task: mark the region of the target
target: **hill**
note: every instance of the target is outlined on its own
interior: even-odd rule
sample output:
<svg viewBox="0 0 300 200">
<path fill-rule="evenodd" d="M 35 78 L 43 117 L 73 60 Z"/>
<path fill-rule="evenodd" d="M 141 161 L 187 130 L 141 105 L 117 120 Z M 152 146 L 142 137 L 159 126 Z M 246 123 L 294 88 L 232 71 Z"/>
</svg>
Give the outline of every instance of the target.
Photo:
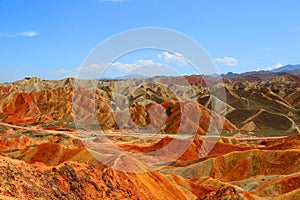
<svg viewBox="0 0 300 200">
<path fill-rule="evenodd" d="M 0 85 L 0 199 L 227 199 L 294 199 L 300 195 L 299 186 L 300 160 L 299 162 L 300 130 L 300 78 L 296 75 L 280 72 L 253 72 L 241 74 L 231 74 L 221 77 L 197 75 L 177 77 L 162 77 L 116 80 L 79 80 L 72 78 L 64 79 L 59 81 L 31 78 Z M 78 81 L 83 87 L 78 87 Z"/>
</svg>

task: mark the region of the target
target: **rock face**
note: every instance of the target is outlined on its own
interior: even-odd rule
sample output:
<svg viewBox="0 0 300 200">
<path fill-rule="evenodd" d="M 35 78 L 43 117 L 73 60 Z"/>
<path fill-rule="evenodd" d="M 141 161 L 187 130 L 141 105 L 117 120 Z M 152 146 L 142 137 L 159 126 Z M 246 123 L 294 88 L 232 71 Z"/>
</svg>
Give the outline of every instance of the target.
<svg viewBox="0 0 300 200">
<path fill-rule="evenodd" d="M 166 88 L 162 86 L 147 84 L 142 87 L 137 88 L 129 100 L 123 93 L 117 94 L 113 97 L 110 97 L 111 94 L 101 89 L 96 90 L 81 88 L 76 89 L 76 93 L 72 88 L 66 86 L 39 91 L 41 88 L 45 88 L 46 83 L 41 82 L 39 79 L 30 80 L 39 84 L 30 90 L 18 85 L 18 88 L 23 88 L 25 92 L 21 90 L 3 94 L 0 99 L 0 105 L 1 121 L 13 124 L 21 124 L 38 123 L 42 124 L 74 118 L 73 107 L 81 107 L 75 111 L 80 114 L 82 124 L 89 124 L 83 118 L 89 118 L 88 116 L 96 115 L 103 130 L 122 129 L 138 129 L 157 130 L 157 132 L 170 133 L 174 134 L 179 132 L 188 133 L 198 133 L 204 135 L 207 131 L 211 118 L 215 121 L 225 121 L 224 131 L 233 132 L 237 132 L 236 126 L 217 113 L 212 115 L 210 110 L 192 100 L 185 100 L 179 101 L 173 93 Z M 25 91 L 36 90 L 40 92 L 27 92 Z M 30 85 L 28 80 L 24 80 L 25 83 Z M 212 127 L 216 129 L 222 129 L 222 127 Z M 161 113 L 165 113 L 165 118 L 162 117 Z M 53 83 L 56 86 L 63 83 Z M 2 88 L 5 89 L 12 86 L 7 86 Z M 17 85 L 21 84 L 18 81 Z"/>
<path fill-rule="evenodd" d="M 195 199 L 194 195 L 190 194 L 190 196 L 186 194 L 179 188 L 158 172 L 150 172 L 146 174 L 128 174 L 110 169 L 100 164 L 92 165 L 73 163 L 67 163 L 53 167 L 48 167 L 40 163 L 33 166 L 22 161 L 13 160 L 9 158 L 1 156 L 0 172 L 2 175 L 0 179 L 2 189 L 0 193 L 1 200 L 10 197 L 18 199 L 162 199 L 174 199 L 178 198 L 183 199 Z"/>
<path fill-rule="evenodd" d="M 210 152 L 205 160 L 194 159 L 195 164 L 189 164 L 187 161 L 198 155 L 193 149 L 201 149 L 202 140 L 195 140 L 191 146 L 179 160 L 186 162 L 181 167 L 175 166 L 164 169 L 159 172 L 155 171 L 144 173 L 126 173 L 107 167 L 100 163 L 83 148 L 80 142 L 75 140 L 63 140 L 44 143 L 32 148 L 21 147 L 19 159 L 25 160 L 26 162 L 13 159 L 4 155 L 0 155 L 1 163 L 0 169 L 1 175 L 1 198 L 10 197 L 25 199 L 31 198 L 74 199 L 88 198 L 93 199 L 129 198 L 134 199 L 179 199 L 213 199 L 217 197 L 239 199 L 257 199 L 261 198 L 285 196 L 289 195 L 294 196 L 298 187 L 300 166 L 299 145 L 283 151 L 291 143 L 299 144 L 299 135 L 283 139 L 275 139 L 267 141 L 264 145 L 258 145 L 263 142 L 252 143 L 247 146 L 237 141 L 218 142 L 214 149 Z M 162 146 L 158 144 L 152 147 L 132 146 L 130 150 L 143 152 L 149 151 Z M 130 143 L 120 148 L 130 148 Z M 9 154 L 16 156 L 16 150 Z M 28 146 L 31 141 L 27 141 Z"/>
<path fill-rule="evenodd" d="M 0 104 L 1 113 L 3 117 L 2 121 L 5 122 L 15 124 L 22 124 L 42 121 L 43 122 L 49 122 L 62 119 L 71 118 L 72 103 L 71 92 L 72 90 L 68 88 L 59 88 L 55 90 L 47 90 L 35 93 L 27 93 L 20 91 L 13 92 L 2 96 Z"/>
<path fill-rule="evenodd" d="M 270 131 L 283 135 L 287 132 L 292 134 L 299 132 L 299 87 L 300 83 L 299 78 L 289 75 L 263 81 L 240 81 L 237 76 L 234 80 L 224 80 L 226 84 L 223 89 L 213 85 L 209 92 L 205 88 L 204 80 L 212 83 L 216 82 L 212 77 L 204 79 L 200 76 L 164 78 L 142 79 L 117 81 L 102 81 L 96 82 L 85 80 L 83 84 L 86 88 L 73 89 L 76 80 L 72 78 L 56 81 L 46 81 L 36 78 L 28 78 L 11 84 L 1 85 L 0 90 L 0 120 L 7 123 L 18 124 L 39 123 L 43 124 L 66 119 L 70 119 L 74 117 L 73 109 L 76 104 L 82 106 L 78 112 L 83 116 L 90 116 L 96 114 L 99 122 L 103 129 L 144 129 L 156 130 L 157 132 L 176 133 L 181 131 L 186 132 L 197 132 L 201 134 L 205 134 L 205 127 L 209 122 L 203 122 L 205 116 L 210 117 L 210 109 L 217 111 L 216 120 L 225 116 L 225 131 L 236 133 L 237 128 L 244 132 L 251 132 L 260 135 Z M 177 125 L 181 122 L 189 125 L 179 130 Z M 192 103 L 197 101 L 200 105 L 195 107 Z M 193 116 L 181 115 L 185 113 L 192 113 Z M 215 104 L 219 107 L 211 107 Z M 164 113 L 163 116 L 157 113 Z M 93 85 L 97 87 L 93 90 Z M 245 79 L 242 75 L 241 80 Z"/>
<path fill-rule="evenodd" d="M 227 199 L 297 199 L 300 194 L 300 137 L 299 133 L 300 117 L 299 113 L 300 79 L 295 76 L 285 74 L 265 73 L 254 74 L 249 73 L 238 76 L 234 74 L 223 78 L 224 88 L 219 82 L 220 78 L 198 75 L 179 77 L 155 77 L 151 79 L 136 79 L 113 81 L 78 80 L 70 78 L 59 81 L 49 81 L 36 78 L 29 78 L 0 86 L 0 199 Z M 176 152 L 183 152 L 177 157 L 170 160 Z M 78 81 L 85 87 L 75 87 Z M 159 170 L 153 170 L 157 165 Z"/>
<path fill-rule="evenodd" d="M 259 136 L 265 132 L 275 132 L 284 135 L 288 132 L 291 133 L 295 133 L 299 132 L 299 125 L 298 102 L 296 101 L 299 88 L 299 78 L 291 75 L 283 76 L 266 81 L 257 81 L 247 82 L 249 81 L 241 82 L 239 81 L 233 84 L 227 86 L 227 93 L 231 95 L 227 99 L 227 103 L 233 106 L 235 109 L 227 114 L 227 119 L 237 126 L 245 131 L 257 132 Z M 244 99 L 246 103 L 235 105 L 238 99 Z"/>
</svg>

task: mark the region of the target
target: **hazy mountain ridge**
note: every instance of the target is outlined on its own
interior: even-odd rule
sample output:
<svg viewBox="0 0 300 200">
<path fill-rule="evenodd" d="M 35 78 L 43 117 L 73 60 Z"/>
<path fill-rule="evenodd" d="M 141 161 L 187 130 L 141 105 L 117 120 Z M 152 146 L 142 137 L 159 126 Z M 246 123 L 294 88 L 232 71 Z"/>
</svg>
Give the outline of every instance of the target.
<svg viewBox="0 0 300 200">
<path fill-rule="evenodd" d="M 271 70 L 273 72 L 288 71 L 300 69 L 300 64 L 296 65 L 295 65 L 287 64 L 289 65 L 285 65 L 281 67 Z"/>
<path fill-rule="evenodd" d="M 252 71 L 240 73 L 229 72 L 226 74 L 219 75 L 222 77 L 232 79 L 237 79 L 247 81 L 264 81 L 274 79 L 272 78 L 288 75 L 292 75 L 299 76 L 300 74 L 300 64 L 296 65 L 292 65 L 290 64 L 271 70 L 266 70 Z"/>
</svg>

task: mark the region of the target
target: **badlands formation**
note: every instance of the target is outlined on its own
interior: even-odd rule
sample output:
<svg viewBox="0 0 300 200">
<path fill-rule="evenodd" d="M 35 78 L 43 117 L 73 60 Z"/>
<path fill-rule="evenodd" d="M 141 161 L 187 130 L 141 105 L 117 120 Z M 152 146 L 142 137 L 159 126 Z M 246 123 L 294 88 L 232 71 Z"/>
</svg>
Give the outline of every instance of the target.
<svg viewBox="0 0 300 200">
<path fill-rule="evenodd" d="M 58 81 L 42 80 L 38 78 L 29 78 L 11 83 L 0 84 L 0 199 L 146 199 L 259 199 L 300 199 L 300 137 L 299 133 L 300 119 L 300 78 L 290 75 L 274 73 L 261 76 L 253 74 L 246 76 L 222 77 L 222 84 L 214 77 L 204 77 L 196 75 L 181 77 L 157 77 L 149 79 L 109 80 L 93 81 L 70 78 Z M 180 152 L 177 156 L 173 156 L 176 152 Z M 78 82 L 83 83 L 78 88 Z"/>
</svg>

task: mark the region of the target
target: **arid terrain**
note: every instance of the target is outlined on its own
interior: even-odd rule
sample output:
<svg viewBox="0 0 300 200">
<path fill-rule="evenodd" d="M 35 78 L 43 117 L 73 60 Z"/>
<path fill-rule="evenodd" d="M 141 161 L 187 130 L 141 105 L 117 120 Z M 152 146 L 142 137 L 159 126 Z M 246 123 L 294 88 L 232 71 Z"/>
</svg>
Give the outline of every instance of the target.
<svg viewBox="0 0 300 200">
<path fill-rule="evenodd" d="M 107 80 L 95 81 L 70 78 L 58 81 L 27 78 L 11 83 L 0 84 L 0 199 L 145 199 L 217 199 L 235 199 L 260 200 L 275 199 L 296 200 L 300 198 L 300 79 L 296 74 L 263 72 L 229 75 L 219 78 L 199 75 L 176 77 L 156 77 L 149 79 Z M 97 124 L 93 123 L 92 119 L 96 119 Z"/>
</svg>

